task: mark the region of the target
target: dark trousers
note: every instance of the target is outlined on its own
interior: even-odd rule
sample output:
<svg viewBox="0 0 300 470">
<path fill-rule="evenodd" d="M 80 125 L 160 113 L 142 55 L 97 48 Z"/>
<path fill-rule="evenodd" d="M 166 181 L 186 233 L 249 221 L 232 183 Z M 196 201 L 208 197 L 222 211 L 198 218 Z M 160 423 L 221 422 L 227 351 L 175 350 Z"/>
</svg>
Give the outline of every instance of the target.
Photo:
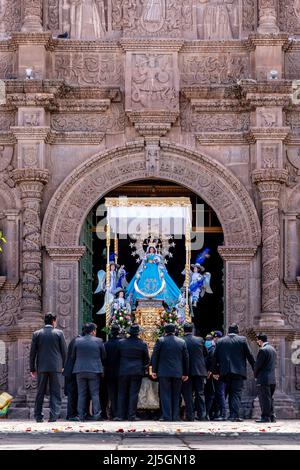
<svg viewBox="0 0 300 470">
<path fill-rule="evenodd" d="M 239 418 L 239 413 L 240 411 L 242 391 L 244 382 L 243 376 L 232 374 L 222 378 L 225 383 L 225 393 L 228 398 L 229 410 L 230 414 L 229 418 Z"/>
<path fill-rule="evenodd" d="M 226 417 L 226 412 L 225 389 L 225 385 L 223 381 L 210 378 L 207 382 L 205 386 L 205 395 L 206 411 L 207 415 L 211 418 L 215 417 L 220 416 L 224 418 Z"/>
<path fill-rule="evenodd" d="M 77 385 L 76 374 L 73 374 L 70 376 L 65 377 L 65 394 L 67 397 L 67 419 L 73 418 L 77 416 L 77 410 L 78 396 Z"/>
<path fill-rule="evenodd" d="M 141 389 L 142 381 L 143 377 L 140 375 L 120 375 L 118 381 L 118 409 L 117 413 L 119 418 L 123 419 L 135 419 L 136 415 L 140 389 Z"/>
<path fill-rule="evenodd" d="M 110 409 L 110 418 L 114 418 L 118 416 L 118 379 L 117 377 L 109 378 L 111 377 L 107 378 L 107 388 L 108 398 Z"/>
<path fill-rule="evenodd" d="M 264 418 L 268 418 L 275 417 L 273 396 L 277 385 L 273 384 L 271 385 L 257 384 L 257 389 L 258 395 L 261 411 L 261 417 Z"/>
<path fill-rule="evenodd" d="M 178 421 L 180 418 L 180 399 L 182 384 L 182 378 L 164 377 L 159 377 L 159 386 L 160 400 L 162 415 L 162 419 L 169 421 Z"/>
<path fill-rule="evenodd" d="M 76 374 L 77 379 L 78 393 L 78 415 L 80 419 L 84 420 L 86 416 L 86 406 L 89 393 L 89 395 L 92 401 L 93 417 L 96 418 L 100 418 L 101 414 L 100 397 L 99 399 L 100 387 L 100 374 L 96 373 L 81 372 Z"/>
<path fill-rule="evenodd" d="M 119 376 L 118 381 L 118 400 L 117 413 L 118 417 L 124 420 L 128 419 L 130 420 L 135 418 L 136 416 L 138 401 L 138 397 L 141 386 L 142 380 L 142 376 Z"/>
<path fill-rule="evenodd" d="M 205 416 L 205 407 L 204 388 L 205 378 L 200 376 L 190 376 L 188 380 L 182 383 L 182 394 L 185 402 L 186 414 L 186 420 L 194 420 L 194 410 L 196 410 L 197 416 L 200 419 Z M 195 396 L 195 405 L 194 407 L 193 393 Z"/>
<path fill-rule="evenodd" d="M 43 416 L 43 409 L 44 397 L 46 393 L 47 387 L 49 384 L 50 401 L 49 399 L 50 413 L 50 419 L 56 419 L 59 417 L 61 404 L 61 373 L 57 372 L 40 372 L 37 377 L 38 379 L 38 385 L 36 398 L 35 405 L 35 410 L 34 415 L 36 419 L 41 419 Z"/>
</svg>

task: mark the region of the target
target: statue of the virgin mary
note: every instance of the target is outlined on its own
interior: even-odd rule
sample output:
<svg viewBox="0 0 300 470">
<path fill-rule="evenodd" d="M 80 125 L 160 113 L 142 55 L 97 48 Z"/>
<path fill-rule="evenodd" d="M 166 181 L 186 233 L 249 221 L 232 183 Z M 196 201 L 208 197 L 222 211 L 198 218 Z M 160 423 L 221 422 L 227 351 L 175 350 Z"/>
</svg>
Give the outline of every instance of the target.
<svg viewBox="0 0 300 470">
<path fill-rule="evenodd" d="M 180 291 L 179 289 L 168 273 L 162 256 L 158 252 L 155 244 L 149 244 L 147 251 L 136 273 L 130 282 L 126 290 L 126 298 L 134 305 L 138 299 L 152 299 L 164 301 L 169 306 L 175 305 L 180 295 Z"/>
</svg>

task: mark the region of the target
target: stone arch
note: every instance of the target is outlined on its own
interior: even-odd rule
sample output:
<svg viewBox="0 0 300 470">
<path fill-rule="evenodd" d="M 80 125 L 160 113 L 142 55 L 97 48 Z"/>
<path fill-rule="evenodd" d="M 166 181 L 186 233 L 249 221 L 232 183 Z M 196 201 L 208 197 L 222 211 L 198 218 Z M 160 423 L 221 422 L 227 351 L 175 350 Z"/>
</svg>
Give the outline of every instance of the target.
<svg viewBox="0 0 300 470">
<path fill-rule="evenodd" d="M 84 220 L 91 208 L 110 190 L 128 182 L 148 177 L 144 154 L 145 150 L 143 142 L 138 141 L 94 156 L 74 170 L 59 187 L 52 198 L 45 214 L 42 232 L 43 245 L 47 247 L 54 246 L 59 247 L 74 246 L 78 245 L 80 231 Z M 248 192 L 237 178 L 225 167 L 211 158 L 200 153 L 166 141 L 161 143 L 161 148 L 159 178 L 176 182 L 199 194 L 215 211 L 223 227 L 225 244 L 229 246 L 246 246 L 255 248 L 259 245 L 261 236 L 259 219 L 254 205 Z"/>
<path fill-rule="evenodd" d="M 149 177 L 146 162 L 144 141 L 136 141 L 94 156 L 74 170 L 63 182 L 53 196 L 45 214 L 42 229 L 42 242 L 49 256 L 45 258 L 44 273 L 44 309 L 55 311 L 59 319 L 59 326 L 63 328 L 68 339 L 78 332 L 78 300 L 79 282 L 78 261 L 84 253 L 84 248 L 79 246 L 80 232 L 87 214 L 100 199 L 111 190 L 126 183 Z M 227 323 L 237 321 L 244 330 L 253 326 L 254 311 L 258 313 L 260 300 L 255 288 L 257 276 L 256 264 L 258 260 L 254 256 L 261 239 L 260 224 L 255 207 L 248 192 L 240 182 L 232 173 L 219 163 L 201 153 L 187 149 L 164 140 L 160 142 L 159 170 L 155 176 L 161 179 L 172 181 L 187 187 L 197 194 L 210 205 L 217 215 L 223 228 L 225 245 L 218 249 L 225 263 L 225 315 Z"/>
</svg>

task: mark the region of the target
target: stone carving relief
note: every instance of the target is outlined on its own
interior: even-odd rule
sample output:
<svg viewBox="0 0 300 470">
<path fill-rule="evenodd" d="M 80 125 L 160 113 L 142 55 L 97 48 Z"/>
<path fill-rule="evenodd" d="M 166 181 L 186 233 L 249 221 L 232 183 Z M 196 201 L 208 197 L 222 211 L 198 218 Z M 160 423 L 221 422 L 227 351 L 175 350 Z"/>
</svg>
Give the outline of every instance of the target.
<svg viewBox="0 0 300 470">
<path fill-rule="evenodd" d="M 60 264 L 55 271 L 58 285 L 56 303 L 57 314 L 58 316 L 59 327 L 63 329 L 66 333 L 70 328 L 72 324 L 72 320 L 73 290 L 74 289 L 73 282 L 74 276 L 73 267 L 69 265 Z"/>
<path fill-rule="evenodd" d="M 286 79 L 295 80 L 299 80 L 300 72 L 300 53 L 298 52 L 289 52 L 291 53 L 286 53 L 285 58 L 285 77 Z"/>
<path fill-rule="evenodd" d="M 229 281 L 228 284 L 228 288 L 227 299 L 230 304 L 228 310 L 230 316 L 227 320 L 229 324 L 234 322 L 245 325 L 249 322 L 250 319 L 247 319 L 247 315 L 249 302 L 249 269 L 248 265 L 229 263 L 227 276 Z"/>
<path fill-rule="evenodd" d="M 193 0 L 185 0 L 185 2 L 178 0 L 112 0 L 112 29 L 118 31 L 123 30 L 125 36 L 134 36 L 138 35 L 147 36 L 165 36 L 163 37 L 173 36 L 177 37 L 186 31 L 190 32 L 195 26 L 193 11 Z"/>
<path fill-rule="evenodd" d="M 292 132 L 297 135 L 300 135 L 300 112 L 288 112 L 286 115 L 286 124 L 291 127 Z"/>
<path fill-rule="evenodd" d="M 300 0 L 287 0 L 278 2 L 279 6 L 279 25 L 281 30 L 284 31 L 290 32 L 294 34 L 300 34 Z"/>
<path fill-rule="evenodd" d="M 20 319 L 22 319 L 20 308 L 20 289 L 16 289 L 12 292 L 1 291 L 0 296 L 0 327 L 6 327 L 16 325 Z"/>
<path fill-rule="evenodd" d="M 68 83 L 80 85 L 120 86 L 123 78 L 123 67 L 121 59 L 117 55 L 113 54 L 82 53 L 58 53 L 55 55 L 54 70 L 54 78 L 63 79 Z"/>
<path fill-rule="evenodd" d="M 279 165 L 279 150 L 278 145 L 274 144 L 262 144 L 261 148 L 262 156 L 262 167 L 265 168 L 277 168 Z"/>
<path fill-rule="evenodd" d="M 39 145 L 37 144 L 32 144 L 30 145 L 23 145 L 21 159 L 22 157 L 22 162 L 21 164 L 23 168 L 38 168 L 39 166 Z"/>
<path fill-rule="evenodd" d="M 294 328 L 300 331 L 300 292 L 294 291 L 293 293 L 284 287 L 283 292 L 283 309 L 285 318 L 288 324 Z"/>
<path fill-rule="evenodd" d="M 146 171 L 148 176 L 154 176 L 159 174 L 160 149 L 158 145 L 154 144 L 151 144 L 147 146 L 146 151 Z"/>
<path fill-rule="evenodd" d="M 0 145 L 0 184 L 5 183 L 11 188 L 13 188 L 15 184 L 13 179 L 12 178 L 12 170 L 14 169 L 11 163 L 12 161 L 13 154 L 14 150 L 12 146 L 8 146 Z M 7 191 L 7 188 L 4 189 Z"/>
<path fill-rule="evenodd" d="M 0 79 L 9 78 L 12 76 L 14 69 L 14 55 L 11 53 L 7 53 L 3 54 L 0 54 Z"/>
<path fill-rule="evenodd" d="M 181 55 L 180 68 L 182 84 L 188 86 L 192 85 L 213 84 L 223 84 L 234 83 L 239 79 L 249 77 L 249 58 L 245 55 L 222 54 L 218 55 L 198 55 L 191 54 L 189 55 Z"/>
<path fill-rule="evenodd" d="M 257 124 L 259 127 L 270 128 L 275 127 L 279 125 L 279 120 L 278 111 L 275 109 L 270 109 L 262 107 L 257 110 Z"/>
<path fill-rule="evenodd" d="M 226 131 L 233 132 L 244 132 L 248 130 L 250 126 L 250 118 L 249 113 L 244 112 L 240 113 L 231 113 L 227 112 L 221 113 L 210 113 L 204 112 L 200 114 L 193 111 L 190 103 L 186 100 L 181 100 L 181 122 L 182 130 L 188 132 L 196 133 L 205 131 L 210 132 Z"/>
<path fill-rule="evenodd" d="M 288 181 L 287 180 L 287 185 L 292 188 L 293 187 L 299 182 L 300 172 L 300 148 L 296 147 L 297 148 L 288 148 L 286 153 L 287 157 L 287 168 L 289 172 Z"/>
<path fill-rule="evenodd" d="M 29 308 L 33 306 L 39 308 L 41 300 L 41 279 L 42 275 L 41 266 L 41 235 L 40 212 L 40 204 L 38 200 L 26 199 L 24 201 L 23 224 L 23 299 L 24 307 Z"/>
<path fill-rule="evenodd" d="M 124 131 L 125 125 L 125 114 L 122 106 L 115 103 L 113 103 L 105 114 L 79 113 L 81 114 L 71 113 L 54 113 L 51 117 L 51 128 L 57 132 L 101 132 L 111 134 L 118 133 Z"/>
<path fill-rule="evenodd" d="M 257 21 L 257 4 L 256 0 L 243 0 L 242 19 L 243 31 L 248 32 L 252 32 L 256 29 Z"/>
<path fill-rule="evenodd" d="M 24 385 L 25 393 L 29 393 L 35 391 L 37 387 L 37 379 L 32 377 L 30 373 L 30 353 L 31 343 L 27 341 L 23 343 L 23 347 L 24 367 Z"/>
<path fill-rule="evenodd" d="M 198 12 L 199 16 L 198 24 L 200 24 L 198 32 L 199 39 L 212 40 L 219 40 L 221 39 L 228 40 L 239 37 L 239 2 L 236 0 L 199 0 Z"/>
<path fill-rule="evenodd" d="M 0 114 L 0 131 L 8 131 L 10 130 L 10 126 L 13 126 L 15 123 L 15 117 L 14 112 L 4 112 Z"/>
<path fill-rule="evenodd" d="M 88 40 L 94 40 L 103 38 L 107 30 L 105 10 L 106 4 L 103 0 L 69 0 L 69 5 L 70 37 L 75 39 Z"/>
<path fill-rule="evenodd" d="M 144 108 L 149 108 L 176 110 L 178 106 L 178 91 L 176 88 L 174 74 L 174 59 L 172 54 L 134 54 L 132 58 L 132 73 L 131 104 L 132 110 L 140 110 Z"/>
</svg>

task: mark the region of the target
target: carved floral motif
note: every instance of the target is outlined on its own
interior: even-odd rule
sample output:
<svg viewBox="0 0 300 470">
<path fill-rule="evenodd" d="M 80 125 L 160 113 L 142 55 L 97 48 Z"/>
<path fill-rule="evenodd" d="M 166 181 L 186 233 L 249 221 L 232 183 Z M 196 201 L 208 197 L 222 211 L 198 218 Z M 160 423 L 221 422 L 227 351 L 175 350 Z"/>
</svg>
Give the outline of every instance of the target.
<svg viewBox="0 0 300 470">
<path fill-rule="evenodd" d="M 0 297 L 0 327 L 6 327 L 16 325 L 20 319 L 22 319 L 20 308 L 20 291 L 21 290 L 17 289 L 12 292 L 1 292 Z"/>
<path fill-rule="evenodd" d="M 229 54 L 211 55 L 194 55 L 194 54 L 182 56 L 180 65 L 182 85 L 219 84 L 235 83 L 239 79 L 245 78 L 249 76 L 249 58 L 244 55 L 234 55 L 227 53 Z"/>
<path fill-rule="evenodd" d="M 300 0 L 286 0 L 284 1 L 278 1 L 279 15 L 279 25 L 281 30 L 284 31 L 290 32 L 294 34 L 300 34 Z"/>
<path fill-rule="evenodd" d="M 283 289 L 283 307 L 284 315 L 288 324 L 294 328 L 300 331 L 300 292 L 295 291 L 292 293 L 287 289 Z"/>
<path fill-rule="evenodd" d="M 55 57 L 54 74 L 54 78 L 62 79 L 69 83 L 81 85 L 90 85 L 113 86 L 120 86 L 123 75 L 123 69 L 121 59 L 113 54 L 81 53 L 57 53 Z"/>
</svg>

